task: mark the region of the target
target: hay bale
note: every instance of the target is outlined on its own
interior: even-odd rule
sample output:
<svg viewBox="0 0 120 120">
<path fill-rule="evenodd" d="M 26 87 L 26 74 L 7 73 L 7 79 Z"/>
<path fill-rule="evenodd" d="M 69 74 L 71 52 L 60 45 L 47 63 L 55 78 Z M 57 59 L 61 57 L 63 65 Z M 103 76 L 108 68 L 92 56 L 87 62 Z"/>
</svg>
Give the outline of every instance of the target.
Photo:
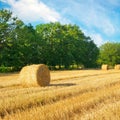
<svg viewBox="0 0 120 120">
<path fill-rule="evenodd" d="M 49 85 L 50 81 L 50 72 L 47 66 L 43 64 L 39 64 L 37 65 L 32 65 L 23 67 L 21 71 L 20 72 L 19 79 L 22 85 L 27 86 L 34 85 L 45 86 Z"/>
<path fill-rule="evenodd" d="M 107 64 L 103 64 L 101 68 L 103 70 L 108 70 L 109 69 Z"/>
<path fill-rule="evenodd" d="M 118 65 L 115 65 L 114 69 L 116 70 L 120 70 L 120 64 L 116 64 Z"/>
</svg>

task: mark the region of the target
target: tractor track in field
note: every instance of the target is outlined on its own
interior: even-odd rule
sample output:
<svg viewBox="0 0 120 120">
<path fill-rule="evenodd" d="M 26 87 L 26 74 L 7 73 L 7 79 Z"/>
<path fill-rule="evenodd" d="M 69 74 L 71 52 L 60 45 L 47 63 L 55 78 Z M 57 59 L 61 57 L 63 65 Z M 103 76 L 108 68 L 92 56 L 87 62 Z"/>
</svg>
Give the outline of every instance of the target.
<svg viewBox="0 0 120 120">
<path fill-rule="evenodd" d="M 83 76 L 80 75 L 68 77 L 62 78 L 53 79 L 50 81 L 54 81 L 67 80 L 77 78 L 82 78 L 96 76 L 107 75 L 111 73 L 114 74 L 120 73 L 120 71 L 114 71 L 116 72 L 112 72 L 108 73 L 110 72 L 104 73 L 98 73 L 94 74 L 82 75 Z"/>
<path fill-rule="evenodd" d="M 18 111 L 24 111 L 32 108 L 38 106 L 36 107 L 40 106 L 38 107 L 50 104 L 53 104 L 59 101 L 67 99 L 73 97 L 83 94 L 88 93 L 86 92 L 99 91 L 101 89 L 108 88 L 116 85 L 120 85 L 120 81 L 115 81 L 117 82 L 113 82 L 109 84 L 105 85 L 101 87 L 93 88 L 85 89 L 71 93 L 71 91 L 69 92 L 65 92 L 67 93 L 62 95 L 60 94 L 59 94 L 55 96 L 52 98 L 48 99 L 48 101 L 44 101 L 44 99 L 41 101 L 39 100 L 34 103 L 28 103 L 27 105 L 23 106 L 19 106 L 13 109 L 9 108 L 3 109 L 5 110 L 0 111 L 0 115 L 2 119 L 3 118 L 8 114 L 12 114 L 17 112 Z"/>
<path fill-rule="evenodd" d="M 74 96 L 67 97 L 67 99 L 62 99 L 57 101 L 53 101 L 53 102 L 49 104 L 45 104 L 45 106 L 41 106 L 43 109 L 43 113 L 48 110 L 48 108 L 53 110 L 55 111 L 52 111 L 53 113 L 59 111 L 59 109 L 52 109 L 55 105 L 56 107 L 61 106 L 68 105 L 67 108 L 67 110 L 62 108 L 63 109 L 59 108 L 62 110 L 63 114 L 63 120 L 65 120 L 66 115 L 71 120 L 73 120 L 74 116 L 77 115 L 81 116 L 85 110 L 85 112 L 87 112 L 91 110 L 94 110 L 100 106 L 104 106 L 106 104 L 110 104 L 110 103 L 119 101 L 120 97 L 120 89 L 118 89 L 120 85 L 120 81 L 119 83 L 113 83 L 107 86 L 105 86 L 102 88 L 98 88 L 93 90 L 89 90 L 81 94 L 77 94 Z M 31 109 L 35 109 L 33 108 L 36 107 L 39 109 L 41 108 L 39 108 L 40 106 L 38 105 L 36 106 L 32 106 Z M 28 112 L 29 108 L 28 108 L 24 110 L 21 110 L 21 112 L 25 112 L 27 110 Z M 59 113 L 58 116 L 55 116 L 56 119 L 60 120 L 59 117 Z M 45 114 L 47 115 L 43 117 L 49 118 L 49 114 Z M 107 89 L 107 93 L 105 95 L 104 93 Z M 111 90 L 111 89 L 115 91 L 114 92 L 112 91 Z M 17 114 L 17 111 L 14 112 Z M 9 113 L 7 114 L 9 114 L 8 116 L 11 114 Z M 72 105 L 73 107 L 70 106 Z M 82 102 L 81 100 L 82 98 Z M 31 111 L 33 110 L 29 110 Z M 54 118 L 53 120 L 55 120 Z M 67 118 L 66 120 L 68 120 Z M 102 94 L 99 94 L 100 93 Z M 83 99 L 84 98 L 86 99 Z"/>
<path fill-rule="evenodd" d="M 96 77 L 96 76 L 98 77 L 103 75 L 107 75 L 112 73 L 112 74 L 118 74 L 120 71 L 115 71 L 114 73 L 113 71 L 107 72 L 107 73 L 96 73 L 96 74 L 87 74 L 87 75 L 82 75 L 81 74 L 76 76 L 74 75 L 70 77 L 64 77 L 64 78 L 59 77 L 59 78 L 55 79 L 53 78 L 53 79 L 51 79 L 51 84 L 50 84 L 50 87 L 51 85 L 54 85 L 54 82 L 57 82 L 58 80 L 60 83 L 61 81 L 68 81 L 69 82 L 70 80 L 77 79 L 79 80 L 79 79 L 87 78 L 88 77 L 90 78 L 90 77 Z M 3 92 L 5 89 L 23 88 L 24 87 L 25 88 L 25 87 L 20 84 L 20 83 L 17 83 L 17 84 L 11 84 L 11 85 L 0 85 L 0 90 L 3 89 Z M 33 87 L 35 87 L 33 86 Z M 69 80 L 69 81 L 68 80 Z M 27 88 L 27 87 L 26 87 Z"/>
</svg>

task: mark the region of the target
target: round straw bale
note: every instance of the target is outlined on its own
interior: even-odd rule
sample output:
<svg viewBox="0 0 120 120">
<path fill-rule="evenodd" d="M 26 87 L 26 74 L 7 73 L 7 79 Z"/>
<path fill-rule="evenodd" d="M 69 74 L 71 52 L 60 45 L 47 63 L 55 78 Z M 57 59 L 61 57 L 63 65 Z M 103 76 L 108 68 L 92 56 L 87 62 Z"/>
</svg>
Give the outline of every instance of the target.
<svg viewBox="0 0 120 120">
<path fill-rule="evenodd" d="M 108 65 L 107 64 L 103 64 L 101 68 L 103 70 L 108 70 Z"/>
<path fill-rule="evenodd" d="M 114 69 L 116 70 L 120 70 L 120 64 L 116 64 L 118 65 L 115 65 Z"/>
<path fill-rule="evenodd" d="M 50 72 L 47 66 L 43 64 L 39 64 L 37 65 L 32 65 L 23 67 L 21 71 L 20 72 L 19 79 L 23 85 L 27 86 L 34 85 L 45 86 L 49 85 L 50 81 Z"/>
</svg>

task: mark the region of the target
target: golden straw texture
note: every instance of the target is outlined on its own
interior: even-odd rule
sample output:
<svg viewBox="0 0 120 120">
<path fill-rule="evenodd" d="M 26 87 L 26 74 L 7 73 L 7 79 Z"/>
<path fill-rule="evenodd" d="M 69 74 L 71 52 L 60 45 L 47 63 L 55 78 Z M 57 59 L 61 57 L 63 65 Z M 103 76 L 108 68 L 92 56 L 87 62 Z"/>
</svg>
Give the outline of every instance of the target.
<svg viewBox="0 0 120 120">
<path fill-rule="evenodd" d="M 108 65 L 107 64 L 103 64 L 101 68 L 103 70 L 108 70 Z"/>
<path fill-rule="evenodd" d="M 35 85 L 44 86 L 48 86 L 50 82 L 50 72 L 47 66 L 43 64 L 40 64 L 36 65 L 32 65 L 23 67 L 20 73 L 19 78 L 20 82 L 25 86 Z"/>
<path fill-rule="evenodd" d="M 115 65 L 114 69 L 116 70 L 120 70 L 120 64 L 116 64 L 118 65 Z"/>
</svg>

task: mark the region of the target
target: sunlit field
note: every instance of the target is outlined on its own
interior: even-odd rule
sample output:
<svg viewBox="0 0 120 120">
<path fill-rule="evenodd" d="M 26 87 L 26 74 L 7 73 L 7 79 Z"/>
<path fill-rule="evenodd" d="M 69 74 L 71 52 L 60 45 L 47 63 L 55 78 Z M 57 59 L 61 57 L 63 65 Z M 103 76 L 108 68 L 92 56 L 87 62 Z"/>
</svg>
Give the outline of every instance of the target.
<svg viewBox="0 0 120 120">
<path fill-rule="evenodd" d="M 45 87 L 40 87 L 36 86 L 26 87 L 22 86 L 19 80 L 18 79 L 19 73 L 9 74 L 0 74 L 0 119 L 9 120 L 111 120 L 120 120 L 120 70 L 111 70 L 105 71 L 107 70 L 72 70 L 70 71 L 52 71 L 51 74 L 51 82 L 49 86 Z"/>
</svg>

